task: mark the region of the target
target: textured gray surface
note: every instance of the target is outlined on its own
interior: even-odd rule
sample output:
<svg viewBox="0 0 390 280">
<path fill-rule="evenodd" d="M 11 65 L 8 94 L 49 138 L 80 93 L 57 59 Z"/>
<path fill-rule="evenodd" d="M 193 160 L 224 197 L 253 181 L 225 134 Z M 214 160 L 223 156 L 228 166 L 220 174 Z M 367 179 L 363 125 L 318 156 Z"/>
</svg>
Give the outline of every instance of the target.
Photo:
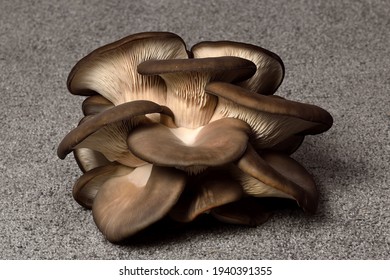
<svg viewBox="0 0 390 280">
<path fill-rule="evenodd" d="M 200 259 L 206 258 L 243 259 L 389 259 L 390 243 L 390 143 L 390 77 L 390 1 L 384 1 L 206 1 L 63 1 L 43 0 L 39 1 L 1 0 L 0 5 L 0 146 L 2 151 L 0 161 L 0 258 L 7 259 Z M 62 162 L 56 156 L 56 147 L 64 135 L 75 126 L 81 116 L 80 104 L 82 99 L 68 93 L 65 84 L 68 73 L 76 61 L 95 48 L 133 33 L 153 30 L 171 31 L 180 35 L 190 46 L 201 40 L 234 40 L 256 44 L 269 49 L 280 55 L 286 65 L 286 77 L 277 94 L 294 100 L 312 103 L 327 109 L 336 120 L 331 130 L 319 136 L 309 137 L 294 155 L 314 176 L 321 194 L 319 210 L 315 216 L 309 216 L 297 210 L 285 210 L 278 213 L 267 223 L 256 228 L 250 228 L 200 223 L 187 228 L 167 231 L 159 238 L 157 230 L 151 231 L 149 237 L 137 243 L 124 246 L 112 245 L 104 239 L 93 223 L 91 212 L 83 210 L 71 197 L 71 188 L 80 173 L 71 156 Z"/>
</svg>

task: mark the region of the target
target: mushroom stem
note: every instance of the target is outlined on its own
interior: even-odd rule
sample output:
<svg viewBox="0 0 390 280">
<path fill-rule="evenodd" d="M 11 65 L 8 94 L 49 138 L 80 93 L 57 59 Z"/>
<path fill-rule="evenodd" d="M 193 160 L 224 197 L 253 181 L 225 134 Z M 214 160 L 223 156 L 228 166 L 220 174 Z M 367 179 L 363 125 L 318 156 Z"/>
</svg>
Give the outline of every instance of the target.
<svg viewBox="0 0 390 280">
<path fill-rule="evenodd" d="M 180 73 L 166 74 L 162 75 L 167 85 L 167 93 L 166 106 L 170 108 L 174 112 L 176 125 L 180 127 L 195 128 L 207 124 L 213 115 L 217 103 L 217 99 L 215 96 L 209 95 L 204 92 L 205 85 L 209 82 L 211 78 L 209 73 L 204 73 L 191 72 L 187 73 Z"/>
<path fill-rule="evenodd" d="M 162 77 L 166 84 L 167 88 L 167 100 L 166 105 L 175 113 L 175 120 L 177 125 L 189 128 L 194 128 L 207 124 L 213 114 L 217 101 L 216 97 L 212 95 L 206 94 L 204 89 L 207 83 L 211 81 L 225 81 L 229 82 L 236 81 L 240 81 L 253 75 L 255 72 L 256 67 L 251 61 L 236 57 L 219 57 L 217 58 L 189 59 L 153 60 L 146 61 L 138 65 L 138 73 L 148 76 L 153 75 L 158 75 Z"/>
</svg>

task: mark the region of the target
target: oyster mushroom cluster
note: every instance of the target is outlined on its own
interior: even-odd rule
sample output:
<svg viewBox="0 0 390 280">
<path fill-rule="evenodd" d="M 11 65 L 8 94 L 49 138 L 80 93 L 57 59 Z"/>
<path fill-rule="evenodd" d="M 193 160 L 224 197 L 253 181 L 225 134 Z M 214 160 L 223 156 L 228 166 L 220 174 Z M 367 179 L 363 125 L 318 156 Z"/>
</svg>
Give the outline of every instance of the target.
<svg viewBox="0 0 390 280">
<path fill-rule="evenodd" d="M 71 71 L 67 81 L 68 90 L 75 95 L 87 96 L 82 104 L 83 117 L 76 128 L 64 137 L 58 148 L 58 155 L 62 160 L 72 151 L 83 174 L 73 186 L 73 196 L 78 203 L 92 210 L 94 221 L 99 229 L 110 242 L 120 242 L 165 217 L 181 222 L 189 222 L 205 212 L 223 222 L 250 225 L 262 224 L 268 216 L 263 207 L 264 196 L 295 200 L 304 211 L 312 212 L 316 210 L 318 198 L 315 183 L 307 170 L 289 156 L 299 147 L 306 135 L 324 132 L 330 128 L 333 121 L 331 115 L 320 107 L 287 100 L 274 94 L 284 78 L 284 66 L 279 56 L 260 47 L 249 44 L 229 41 L 207 41 L 198 43 L 188 50 L 182 39 L 175 34 L 166 32 L 146 32 L 132 35 L 97 49 L 80 60 Z"/>
</svg>

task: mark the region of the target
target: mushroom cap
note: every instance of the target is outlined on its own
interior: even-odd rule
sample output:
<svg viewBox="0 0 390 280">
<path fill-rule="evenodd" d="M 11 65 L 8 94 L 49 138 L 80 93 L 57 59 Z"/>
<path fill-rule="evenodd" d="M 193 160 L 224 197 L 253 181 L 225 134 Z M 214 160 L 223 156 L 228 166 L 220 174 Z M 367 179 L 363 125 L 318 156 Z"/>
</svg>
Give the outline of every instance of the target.
<svg viewBox="0 0 390 280">
<path fill-rule="evenodd" d="M 104 111 L 84 121 L 64 137 L 57 149 L 57 154 L 59 158 L 64 159 L 68 153 L 70 153 L 76 146 L 90 135 L 107 125 L 110 124 L 137 116 L 153 113 L 162 112 L 163 108 L 154 102 L 142 100 L 143 101 L 134 101 L 125 103 Z"/>
<path fill-rule="evenodd" d="M 271 147 L 270 150 L 277 152 L 281 152 L 290 155 L 294 153 L 301 145 L 305 139 L 305 135 L 299 134 L 301 135 L 292 135 L 287 138 L 284 140 Z M 256 147 L 256 142 L 254 141 L 253 145 L 256 150 L 264 150 L 260 147 Z"/>
<path fill-rule="evenodd" d="M 111 178 L 125 175 L 134 170 L 129 167 L 115 163 L 111 163 L 104 166 L 97 167 L 86 172 L 77 180 L 73 187 L 73 191 L 72 193 L 74 198 L 79 204 L 88 209 L 92 209 L 93 202 L 95 198 L 97 193 L 105 182 Z"/>
<path fill-rule="evenodd" d="M 107 165 L 111 163 L 102 153 L 92 149 L 88 148 L 74 148 L 73 153 L 74 157 L 81 171 L 84 173 L 97 167 Z M 81 119 L 78 125 L 79 125 L 88 120 L 88 119 L 92 119 L 94 115 L 87 115 Z"/>
<path fill-rule="evenodd" d="M 198 216 L 214 208 L 240 199 L 244 194 L 241 186 L 231 178 L 225 174 L 213 172 L 193 182 L 190 186 L 186 186 L 186 188 L 177 202 L 170 212 L 170 217 L 175 220 L 181 222 L 189 222 L 193 220 Z"/>
<path fill-rule="evenodd" d="M 111 108 L 115 105 L 107 99 L 100 95 L 93 95 L 88 97 L 83 101 L 82 105 L 82 109 L 83 113 L 85 116 L 90 115 L 94 115 Z"/>
<path fill-rule="evenodd" d="M 161 112 L 146 115 L 134 116 L 133 118 L 121 120 L 116 122 L 110 123 L 102 127 L 84 139 L 73 148 L 73 154 L 81 170 L 84 172 L 99 166 L 103 166 L 111 162 L 118 162 L 130 167 L 137 167 L 146 164 L 146 162 L 136 157 L 128 150 L 126 142 L 127 136 L 130 130 L 137 124 L 153 122 L 150 118 L 158 119 L 160 122 L 165 118 L 156 116 L 165 116 L 166 120 L 171 120 L 171 114 L 168 108 L 163 107 Z M 87 115 L 80 120 L 79 126 L 88 120 L 95 118 L 95 115 Z"/>
<path fill-rule="evenodd" d="M 258 46 L 239 42 L 225 41 L 205 41 L 197 44 L 192 47 L 191 50 L 195 58 L 227 56 L 232 56 L 241 57 L 252 61 L 256 65 L 257 71 L 252 77 L 238 84 L 241 86 L 253 92 L 267 95 L 273 94 L 281 84 L 284 77 L 284 71 L 285 73 L 284 65 L 280 57 L 274 53 Z"/>
<path fill-rule="evenodd" d="M 89 95 L 100 94 L 116 105 L 126 102 L 139 99 L 145 99 L 157 102 L 162 105 L 166 92 L 165 86 L 161 78 L 157 76 L 151 76 L 147 77 L 139 75 L 136 70 L 138 64 L 146 60 L 155 59 L 188 58 L 186 47 L 184 41 L 176 34 L 165 32 L 146 32 L 132 35 L 110 44 L 106 45 L 95 50 L 80 60 L 73 68 L 68 76 L 67 85 L 68 89 L 72 94 L 83 95 Z"/>
<path fill-rule="evenodd" d="M 237 163 L 238 168 L 244 173 L 238 174 L 236 173 L 234 177 L 242 183 L 245 192 L 252 196 L 263 197 L 278 197 L 295 199 L 300 207 L 309 212 L 315 212 L 318 202 L 318 195 L 314 180 L 307 170 L 297 162 L 288 156 L 282 153 L 271 152 L 271 151 L 259 155 L 249 144 L 246 152 Z"/>
<path fill-rule="evenodd" d="M 317 106 L 287 100 L 273 96 L 267 96 L 255 94 L 235 85 L 219 82 L 212 82 L 207 85 L 205 91 L 210 94 L 218 95 L 219 101 L 217 107 L 211 121 L 226 117 L 231 117 L 240 119 L 248 123 L 252 129 L 251 141 L 256 149 L 281 149 L 289 153 L 298 147 L 303 139 L 303 136 L 309 134 L 317 134 L 326 131 L 332 126 L 333 120 L 330 114 L 325 110 Z M 292 139 L 293 143 L 285 142 Z M 293 136 L 298 135 L 298 137 Z"/>
<path fill-rule="evenodd" d="M 132 130 L 128 137 L 127 142 L 130 151 L 140 158 L 151 163 L 163 166 L 185 167 L 202 166 L 217 166 L 232 162 L 241 157 L 246 148 L 250 129 L 246 123 L 237 119 L 225 118 L 211 123 L 192 131 L 192 135 L 188 137 L 189 130 L 183 132 L 184 136 L 178 131 L 169 128 L 159 124 L 152 124 L 140 126 Z"/>
<path fill-rule="evenodd" d="M 280 115 L 299 119 L 313 123 L 312 127 L 305 132 L 309 134 L 314 134 L 323 132 L 329 129 L 333 123 L 333 118 L 326 110 L 314 105 L 291 101 L 285 99 L 253 94 L 249 91 L 238 86 L 221 82 L 211 82 L 206 87 L 205 91 L 209 93 L 233 102 L 241 106 L 261 112 Z"/>
<path fill-rule="evenodd" d="M 137 68 L 138 72 L 143 75 L 162 75 L 163 79 L 165 74 L 176 73 L 184 73 L 188 72 L 192 73 L 197 72 L 201 72 L 210 73 L 211 76 L 220 75 L 220 79 L 224 81 L 240 81 L 251 77 L 256 71 L 256 65 L 249 60 L 237 57 L 227 56 L 223 56 L 225 57 L 182 59 L 156 60 L 149 60 L 139 64 Z"/>
<path fill-rule="evenodd" d="M 102 185 L 95 198 L 92 207 L 93 217 L 97 226 L 107 239 L 112 242 L 119 242 L 129 237 L 165 216 L 176 202 L 183 190 L 185 185 L 186 177 L 184 173 L 176 169 L 149 165 L 147 166 L 139 167 L 135 169 L 127 175 L 111 178 Z"/>
<path fill-rule="evenodd" d="M 107 165 L 111 163 L 103 154 L 97 151 L 87 148 L 78 148 L 73 150 L 74 157 L 81 171 L 84 173 L 97 167 L 103 166 Z"/>
<path fill-rule="evenodd" d="M 272 152 L 265 152 L 260 155 L 267 163 L 270 166 L 280 174 L 292 182 L 293 182 L 302 188 L 307 193 L 307 197 L 314 202 L 315 206 L 312 208 L 315 210 L 317 206 L 318 200 L 318 194 L 317 190 L 316 185 L 312 176 L 302 165 L 292 158 L 282 153 Z"/>
</svg>

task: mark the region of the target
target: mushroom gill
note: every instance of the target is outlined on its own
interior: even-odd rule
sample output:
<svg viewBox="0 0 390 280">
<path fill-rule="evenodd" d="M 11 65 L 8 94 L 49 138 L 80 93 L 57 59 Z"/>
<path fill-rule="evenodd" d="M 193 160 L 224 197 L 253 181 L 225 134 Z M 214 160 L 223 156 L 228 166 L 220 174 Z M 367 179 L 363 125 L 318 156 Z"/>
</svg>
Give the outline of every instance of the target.
<svg viewBox="0 0 390 280">
<path fill-rule="evenodd" d="M 165 81 L 167 88 L 166 105 L 175 113 L 176 125 L 191 128 L 195 128 L 204 125 L 208 123 L 215 109 L 217 102 L 217 97 L 205 93 L 205 88 L 206 84 L 212 81 L 222 81 L 231 82 L 244 80 L 252 76 L 256 72 L 256 67 L 251 61 L 237 57 L 218 57 L 214 58 L 192 59 L 153 60 L 145 61 L 138 66 L 138 72 L 143 75 L 158 75 Z"/>
<path fill-rule="evenodd" d="M 144 61 L 152 59 L 165 59 L 188 58 L 188 54 L 183 40 L 178 36 L 172 33 L 164 32 L 145 32 L 131 35 L 120 40 L 97 49 L 93 51 L 78 62 L 73 68 L 68 77 L 67 84 L 69 91 L 74 94 L 81 95 L 87 95 L 100 94 L 116 105 L 126 102 L 143 99 L 163 103 L 166 97 L 165 85 L 159 76 L 143 76 L 137 73 L 137 65 Z"/>
<path fill-rule="evenodd" d="M 325 132 L 332 126 L 333 119 L 327 111 L 317 106 L 288 100 L 274 94 L 284 78 L 284 66 L 280 57 L 274 53 L 255 45 L 232 41 L 200 42 L 187 51 L 184 41 L 176 34 L 165 32 L 146 32 L 132 35 L 93 51 L 77 63 L 70 72 L 67 82 L 68 89 L 72 94 L 87 96 L 82 103 L 83 116 L 77 127 L 70 131 L 59 144 L 57 154 L 62 160 L 72 151 L 78 165 L 83 173 L 73 186 L 73 197 L 81 206 L 92 210 L 94 220 L 98 228 L 110 242 L 120 242 L 141 231 L 162 218 L 168 218 L 180 223 L 189 223 L 201 215 L 209 215 L 222 222 L 253 226 L 264 223 L 278 207 L 269 207 L 274 199 L 281 203 L 292 201 L 303 210 L 312 213 L 317 209 L 319 197 L 313 178 L 306 169 L 290 156 L 302 143 L 306 135 L 313 135 Z"/>
</svg>

